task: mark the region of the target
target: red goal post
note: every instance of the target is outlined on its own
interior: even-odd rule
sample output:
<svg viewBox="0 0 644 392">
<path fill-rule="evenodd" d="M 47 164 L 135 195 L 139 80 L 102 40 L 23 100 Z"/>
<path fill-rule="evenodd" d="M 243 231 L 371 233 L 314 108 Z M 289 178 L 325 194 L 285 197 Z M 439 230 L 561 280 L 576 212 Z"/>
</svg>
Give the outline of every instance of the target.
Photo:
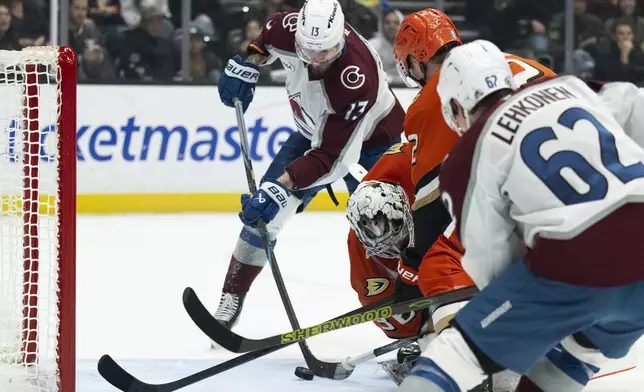
<svg viewBox="0 0 644 392">
<path fill-rule="evenodd" d="M 76 62 L 73 50 L 68 47 L 32 47 L 17 51 L 0 51 L 0 390 L 20 392 L 42 391 L 75 392 L 75 280 L 76 192 Z"/>
</svg>

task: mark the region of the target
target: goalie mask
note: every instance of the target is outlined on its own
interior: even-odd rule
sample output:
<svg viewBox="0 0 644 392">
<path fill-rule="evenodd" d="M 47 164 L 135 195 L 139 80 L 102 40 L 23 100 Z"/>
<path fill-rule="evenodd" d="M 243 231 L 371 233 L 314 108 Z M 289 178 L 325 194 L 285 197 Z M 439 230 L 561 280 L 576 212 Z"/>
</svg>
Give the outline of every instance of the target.
<svg viewBox="0 0 644 392">
<path fill-rule="evenodd" d="M 413 246 L 413 222 L 408 198 L 403 189 L 400 185 L 377 181 L 367 181 L 360 184 L 348 200 L 346 214 L 351 226 L 359 240 L 365 248 L 367 257 L 375 256 L 392 259 L 399 258 L 404 246 Z"/>
</svg>

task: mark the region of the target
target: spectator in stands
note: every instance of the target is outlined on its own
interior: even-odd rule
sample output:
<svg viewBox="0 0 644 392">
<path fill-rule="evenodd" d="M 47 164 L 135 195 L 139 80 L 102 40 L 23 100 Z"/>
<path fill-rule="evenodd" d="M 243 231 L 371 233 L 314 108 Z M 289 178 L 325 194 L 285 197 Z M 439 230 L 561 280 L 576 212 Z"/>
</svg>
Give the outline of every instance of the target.
<svg viewBox="0 0 644 392">
<path fill-rule="evenodd" d="M 356 0 L 339 0 L 339 2 L 345 15 L 345 21 L 348 23 L 367 40 L 371 39 L 378 31 L 378 18 L 366 7 L 357 3 Z M 422 7 L 419 3 L 419 8 Z"/>
<path fill-rule="evenodd" d="M 256 16 L 250 15 L 246 21 L 243 33 L 243 38 L 239 43 L 237 53 L 245 58 L 248 44 L 260 36 L 263 23 L 260 16 Z M 270 73 L 283 69 L 280 61 L 276 61 L 271 64 L 266 66 L 260 67 L 260 82 L 271 82 L 273 79 Z"/>
<path fill-rule="evenodd" d="M 401 23 L 404 17 L 400 11 L 396 9 L 392 9 L 385 12 L 383 16 L 382 30 L 373 38 L 369 42 L 381 58 L 383 66 L 388 78 L 389 83 L 401 83 L 403 82 L 398 73 L 395 59 L 393 55 L 393 42 L 398 31 Z"/>
<path fill-rule="evenodd" d="M 71 46 L 77 54 L 78 72 L 78 80 L 108 81 L 112 81 L 116 79 L 115 71 L 109 55 L 103 46 L 101 33 L 93 20 L 88 17 L 89 5 L 88 0 L 72 0 L 70 5 L 69 32 L 69 42 Z"/>
<path fill-rule="evenodd" d="M 565 2 L 561 0 L 473 0 L 467 2 L 467 17 L 481 33 L 481 37 L 492 41 L 504 50 L 514 49 L 525 49 L 531 52 L 542 52 L 548 45 L 547 41 L 545 23 L 551 19 L 555 13 L 563 11 Z"/>
<path fill-rule="evenodd" d="M 12 27 L 19 39 L 21 47 L 32 46 L 41 46 L 46 44 L 49 30 L 49 25 L 47 16 L 42 8 L 33 0 L 5 0 L 4 2 L 8 7 L 12 16 Z"/>
<path fill-rule="evenodd" d="M 125 23 L 121 15 L 120 3 L 119 0 L 89 0 L 89 16 L 95 21 L 97 25 L 102 26 L 124 25 Z"/>
<path fill-rule="evenodd" d="M 228 34 L 231 27 L 241 27 L 241 21 L 237 26 L 226 9 L 219 0 L 191 0 L 191 19 L 194 19 L 203 14 L 209 17 L 214 27 L 214 33 L 211 37 L 207 45 L 207 49 L 213 52 L 218 58 L 225 59 L 232 57 L 226 46 Z M 169 6 L 171 15 L 171 21 L 175 27 L 181 28 L 182 20 L 182 0 L 169 0 Z"/>
<path fill-rule="evenodd" d="M 244 28 L 244 39 L 240 42 L 239 47 L 238 54 L 245 56 L 247 48 L 250 42 L 256 39 L 260 35 L 262 27 L 262 22 L 261 17 L 250 17 L 246 22 Z"/>
<path fill-rule="evenodd" d="M 208 16 L 203 14 L 198 16 L 191 24 L 189 32 L 190 34 L 190 79 L 199 82 L 203 82 L 216 83 L 219 79 L 223 62 L 221 58 L 217 57 L 211 49 L 210 44 L 215 33 L 214 28 L 214 24 Z"/>
<path fill-rule="evenodd" d="M 595 65 L 596 63 L 593 57 L 586 51 L 581 49 L 573 50 L 572 57 L 572 73 L 576 76 L 584 80 L 590 80 L 594 77 Z"/>
<path fill-rule="evenodd" d="M 12 17 L 9 8 L 4 4 L 0 4 L 0 49 L 5 50 L 20 50 L 21 48 L 18 38 L 12 26 Z"/>
<path fill-rule="evenodd" d="M 615 24 L 618 19 L 621 23 L 628 22 L 634 35 L 634 41 L 637 43 L 644 41 L 644 18 L 637 16 L 635 12 L 636 10 L 636 0 L 618 0 L 618 5 L 621 15 L 616 19 L 609 19 L 606 23 L 606 31 L 611 32 L 616 31 Z"/>
<path fill-rule="evenodd" d="M 88 8 L 89 10 L 88 0 L 72 0 L 70 5 L 69 32 L 69 44 L 78 54 L 82 53 L 84 49 L 86 40 L 91 39 L 96 42 L 100 40 L 101 33 L 93 21 L 88 16 Z"/>
<path fill-rule="evenodd" d="M 588 12 L 597 16 L 603 21 L 613 18 L 618 18 L 620 15 L 618 4 L 618 0 L 595 0 L 588 2 Z"/>
<path fill-rule="evenodd" d="M 92 39 L 85 39 L 82 51 L 78 53 L 78 79 L 82 81 L 94 81 L 111 82 L 116 80 L 116 72 L 109 55 L 102 45 Z"/>
<path fill-rule="evenodd" d="M 357 4 L 362 6 L 376 16 L 377 19 L 382 19 L 380 18 L 385 16 L 383 11 L 389 10 L 389 4 L 388 0 L 355 0 Z"/>
<path fill-rule="evenodd" d="M 259 6 L 251 11 L 254 16 L 262 23 L 271 15 L 278 12 L 282 12 L 292 10 L 288 5 L 284 4 L 284 0 L 262 0 Z"/>
<path fill-rule="evenodd" d="M 598 57 L 597 61 L 595 78 L 602 80 L 619 81 L 625 81 L 635 83 L 639 83 L 644 81 L 644 55 L 641 49 L 634 43 L 634 35 L 630 24 L 630 20 L 627 17 L 625 20 L 617 19 L 614 24 L 615 27 L 613 40 L 607 51 Z"/>
<path fill-rule="evenodd" d="M 599 17 L 587 12 L 587 0 L 573 0 L 575 39 L 574 48 L 584 50 L 594 57 L 598 56 L 600 49 L 600 44 L 606 41 L 607 39 L 603 23 Z M 555 15 L 550 22 L 548 28 L 548 35 L 550 43 L 550 50 L 556 60 L 557 65 L 563 65 L 565 28 L 565 13 L 562 12 Z M 557 70 L 561 70 L 560 66 Z"/>
<path fill-rule="evenodd" d="M 174 27 L 168 18 L 172 17 L 171 16 L 168 5 L 168 0 L 120 0 L 121 8 L 121 14 L 127 26 L 133 28 L 140 25 L 143 18 L 143 14 L 144 10 L 153 8 L 160 10 L 163 17 L 161 21 L 161 36 L 170 39 L 174 36 Z"/>
<path fill-rule="evenodd" d="M 153 81 L 171 81 L 176 73 L 175 59 L 172 40 L 162 37 L 163 26 L 166 14 L 163 7 L 153 6 L 141 8 L 141 25 L 125 32 L 115 54 L 117 65 L 118 75 L 122 78 L 132 80 Z"/>
</svg>

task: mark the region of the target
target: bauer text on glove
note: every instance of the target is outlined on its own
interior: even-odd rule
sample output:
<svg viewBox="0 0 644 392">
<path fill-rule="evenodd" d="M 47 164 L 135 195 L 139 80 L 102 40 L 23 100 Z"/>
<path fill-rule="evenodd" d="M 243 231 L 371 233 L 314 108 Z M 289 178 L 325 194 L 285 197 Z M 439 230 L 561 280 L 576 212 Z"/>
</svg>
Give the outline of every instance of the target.
<svg viewBox="0 0 644 392">
<path fill-rule="evenodd" d="M 257 65 L 248 61 L 244 61 L 239 54 L 228 60 L 226 68 L 219 81 L 218 88 L 221 100 L 226 106 L 234 107 L 234 99 L 237 98 L 242 102 L 243 110 L 246 111 L 253 98 L 255 87 L 259 77 L 259 69 Z"/>
<path fill-rule="evenodd" d="M 277 181 L 265 181 L 260 187 L 255 194 L 251 196 L 246 194 L 242 196 L 241 200 L 242 204 L 242 211 L 238 214 L 243 223 L 250 226 L 256 226 L 260 219 L 267 223 L 273 220 L 279 211 L 287 206 L 289 202 L 290 191 Z"/>
</svg>

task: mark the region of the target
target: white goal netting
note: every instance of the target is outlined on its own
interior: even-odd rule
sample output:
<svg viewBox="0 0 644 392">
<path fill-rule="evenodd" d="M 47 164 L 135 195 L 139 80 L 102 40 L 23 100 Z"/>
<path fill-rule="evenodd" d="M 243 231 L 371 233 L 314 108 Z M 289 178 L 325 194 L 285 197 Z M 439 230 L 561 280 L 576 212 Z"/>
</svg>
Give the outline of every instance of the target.
<svg viewBox="0 0 644 392">
<path fill-rule="evenodd" d="M 44 48 L 28 48 L 22 51 L 0 51 L 0 392 L 60 391 L 60 310 L 63 299 L 60 289 L 61 262 L 60 239 L 62 223 L 60 211 L 60 190 L 64 183 L 60 174 L 59 130 L 62 96 L 62 73 L 59 66 L 59 48 L 48 47 Z"/>
</svg>

